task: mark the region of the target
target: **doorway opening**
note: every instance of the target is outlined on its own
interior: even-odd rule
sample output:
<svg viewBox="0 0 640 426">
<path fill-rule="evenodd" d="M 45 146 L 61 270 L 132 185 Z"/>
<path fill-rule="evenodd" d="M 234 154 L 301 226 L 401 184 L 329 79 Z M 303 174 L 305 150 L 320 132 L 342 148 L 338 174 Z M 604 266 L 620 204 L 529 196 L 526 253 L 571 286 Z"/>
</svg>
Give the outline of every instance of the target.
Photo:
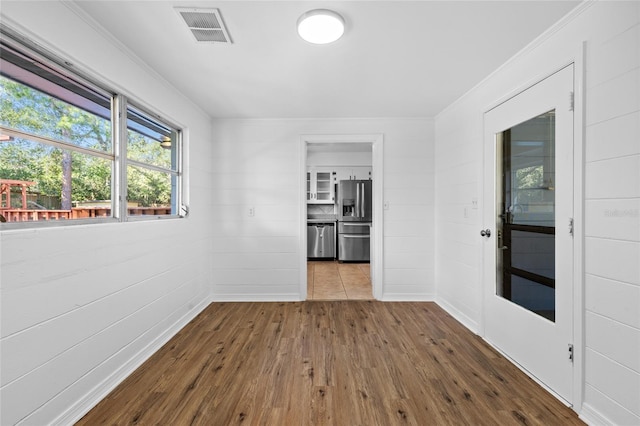
<svg viewBox="0 0 640 426">
<path fill-rule="evenodd" d="M 301 216 L 300 293 L 301 300 L 361 300 L 381 298 L 381 288 L 376 277 L 382 277 L 382 135 L 306 135 L 301 137 L 301 168 L 304 185 L 300 212 Z M 340 190 L 345 194 L 348 186 L 353 186 L 354 194 L 346 199 L 345 203 L 340 203 Z M 346 185 L 344 181 L 351 181 L 352 185 Z"/>
</svg>

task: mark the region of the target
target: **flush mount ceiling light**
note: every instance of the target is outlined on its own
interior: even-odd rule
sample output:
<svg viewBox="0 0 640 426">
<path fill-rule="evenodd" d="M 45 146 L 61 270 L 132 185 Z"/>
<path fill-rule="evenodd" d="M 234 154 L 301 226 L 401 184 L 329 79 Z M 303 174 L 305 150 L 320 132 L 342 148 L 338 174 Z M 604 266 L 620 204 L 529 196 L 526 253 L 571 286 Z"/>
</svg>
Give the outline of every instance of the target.
<svg viewBox="0 0 640 426">
<path fill-rule="evenodd" d="M 324 44 L 331 43 L 339 39 L 344 34 L 344 19 L 338 13 L 325 9 L 315 9 L 305 13 L 298 19 L 297 26 L 299 35 L 305 40 L 314 44 Z"/>
</svg>

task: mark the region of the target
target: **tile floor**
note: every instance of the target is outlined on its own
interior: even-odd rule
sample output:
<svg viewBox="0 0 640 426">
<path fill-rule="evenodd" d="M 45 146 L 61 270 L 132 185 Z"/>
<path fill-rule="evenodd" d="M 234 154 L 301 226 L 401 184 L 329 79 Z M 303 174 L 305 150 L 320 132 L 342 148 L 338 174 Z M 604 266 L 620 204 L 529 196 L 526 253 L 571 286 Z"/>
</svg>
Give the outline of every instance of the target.
<svg viewBox="0 0 640 426">
<path fill-rule="evenodd" d="M 340 263 L 337 261 L 307 261 L 307 300 L 373 300 L 370 278 L 370 263 Z"/>
</svg>

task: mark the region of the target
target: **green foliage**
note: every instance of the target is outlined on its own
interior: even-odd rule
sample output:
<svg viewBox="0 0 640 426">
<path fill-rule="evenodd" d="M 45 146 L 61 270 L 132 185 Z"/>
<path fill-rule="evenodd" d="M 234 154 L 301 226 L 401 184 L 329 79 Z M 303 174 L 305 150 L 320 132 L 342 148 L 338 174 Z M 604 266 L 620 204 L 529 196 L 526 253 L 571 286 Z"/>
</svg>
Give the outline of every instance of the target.
<svg viewBox="0 0 640 426">
<path fill-rule="evenodd" d="M 169 205 L 171 198 L 171 184 L 168 175 L 161 173 L 137 167 L 129 167 L 127 172 L 128 184 L 128 196 L 129 200 L 134 200 L 138 202 L 143 206 L 147 207 L 163 205 Z"/>
<path fill-rule="evenodd" d="M 0 124 L 7 127 L 71 143 L 75 145 L 108 153 L 112 152 L 112 130 L 110 121 L 19 83 L 0 76 Z M 28 190 L 44 195 L 62 198 L 62 179 L 63 173 L 62 150 L 56 147 L 24 139 L 17 139 L 9 142 L 0 142 L 0 178 L 30 181 L 37 183 Z M 75 201 L 107 200 L 111 198 L 112 168 L 113 162 L 99 157 L 73 152 L 71 169 L 72 183 L 71 198 Z M 129 167 L 128 180 L 129 200 L 139 201 L 145 206 L 170 204 L 171 184 L 169 176 L 164 173 Z M 171 152 L 161 148 L 158 142 L 134 132 L 129 131 L 128 157 L 143 162 L 169 168 L 171 164 Z"/>
<path fill-rule="evenodd" d="M 127 145 L 128 158 L 145 163 L 171 169 L 171 151 L 163 148 L 160 145 L 157 141 L 144 136 L 136 132 L 130 131 L 128 133 L 128 147 Z"/>
<path fill-rule="evenodd" d="M 75 152 L 72 157 L 72 186 L 73 200 L 78 201 L 109 200 L 111 197 L 111 161 L 102 158 L 86 156 Z"/>
<path fill-rule="evenodd" d="M 515 175 L 515 181 L 514 194 L 517 196 L 513 203 L 526 206 L 540 203 L 544 201 L 545 191 L 541 189 L 544 185 L 543 181 L 544 169 L 543 165 L 536 165 L 517 169 Z"/>
<path fill-rule="evenodd" d="M 516 188 L 520 189 L 524 189 L 539 188 L 543 186 L 543 175 L 544 169 L 542 165 L 532 166 L 526 167 L 516 170 Z"/>
<path fill-rule="evenodd" d="M 128 190 L 128 200 L 139 202 L 141 206 L 147 207 L 163 205 L 170 205 L 171 195 L 171 183 L 169 175 L 162 173 L 138 167 L 128 167 L 127 174 Z M 127 146 L 128 158 L 145 163 L 167 168 L 171 168 L 171 151 L 162 148 L 158 142 L 133 131 L 128 131 L 128 146 Z"/>
</svg>

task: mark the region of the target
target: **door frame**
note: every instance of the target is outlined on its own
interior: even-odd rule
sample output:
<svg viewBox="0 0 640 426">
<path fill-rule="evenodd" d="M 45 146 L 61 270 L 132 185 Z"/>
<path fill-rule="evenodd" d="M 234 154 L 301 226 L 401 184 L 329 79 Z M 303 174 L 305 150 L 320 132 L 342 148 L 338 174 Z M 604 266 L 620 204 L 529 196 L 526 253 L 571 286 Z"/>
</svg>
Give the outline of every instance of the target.
<svg viewBox="0 0 640 426">
<path fill-rule="evenodd" d="M 581 413 L 584 400 L 585 337 L 584 264 L 584 211 L 585 197 L 584 188 L 585 108 L 585 63 L 586 41 L 583 41 L 577 50 L 575 57 L 554 67 L 550 67 L 544 72 L 539 73 L 519 87 L 486 106 L 483 110 L 483 128 L 486 113 L 537 84 L 564 68 L 573 64 L 574 68 L 574 83 L 573 106 L 574 117 L 573 130 L 573 174 L 574 178 L 573 215 L 574 220 L 573 237 L 574 250 L 573 257 L 573 362 L 574 366 L 572 400 L 568 402 L 576 412 Z M 562 402 L 566 401 L 532 375 L 499 349 L 486 340 L 485 317 L 487 308 L 484 293 L 484 278 L 487 266 L 484 256 L 482 245 L 480 243 L 481 271 L 481 283 L 483 291 L 480 301 L 480 315 L 478 323 L 478 334 L 486 341 L 530 377 Z M 483 203 L 493 202 L 494 193 L 486 194 L 482 183 L 481 190 Z M 488 218 L 483 215 L 481 225 L 484 230 L 486 224 L 493 224 L 494 218 Z M 482 169 L 483 179 L 487 165 L 483 154 Z M 483 152 L 486 141 L 483 130 L 482 145 Z"/>
<path fill-rule="evenodd" d="M 371 279 L 373 298 L 381 301 L 383 293 L 383 185 L 383 145 L 384 139 L 383 134 L 302 134 L 300 138 L 300 148 L 299 193 L 299 216 L 300 220 L 299 241 L 300 252 L 299 263 L 300 300 L 306 300 L 307 290 L 307 258 L 306 254 L 307 240 L 306 222 L 307 218 L 306 183 L 307 157 L 307 147 L 309 143 L 317 144 L 321 143 L 340 144 L 367 143 L 372 145 L 372 205 L 373 209 L 371 243 Z"/>
</svg>

